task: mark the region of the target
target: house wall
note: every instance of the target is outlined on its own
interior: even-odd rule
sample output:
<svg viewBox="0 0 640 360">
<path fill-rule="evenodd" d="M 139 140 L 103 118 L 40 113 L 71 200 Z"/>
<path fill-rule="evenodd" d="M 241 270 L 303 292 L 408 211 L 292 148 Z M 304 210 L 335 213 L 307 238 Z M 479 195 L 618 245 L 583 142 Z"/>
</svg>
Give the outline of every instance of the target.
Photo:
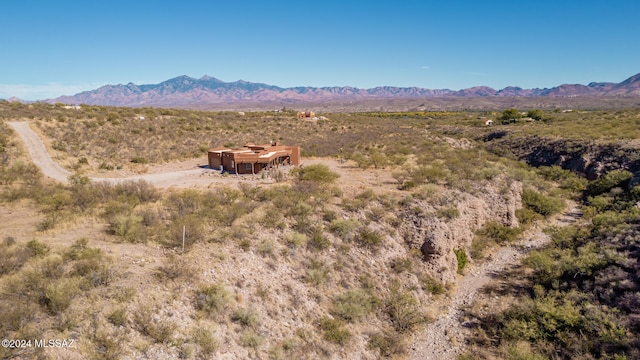
<svg viewBox="0 0 640 360">
<path fill-rule="evenodd" d="M 208 154 L 208 158 L 209 168 L 219 170 L 222 164 L 222 153 L 220 152 L 209 152 Z"/>
<path fill-rule="evenodd" d="M 257 174 L 268 166 L 272 161 L 274 165 L 278 165 L 288 156 L 290 165 L 299 165 L 300 161 L 300 146 L 294 146 L 275 145 L 269 146 L 258 146 L 252 145 L 248 147 L 255 151 L 259 151 L 259 153 L 241 149 L 230 150 L 218 148 L 210 150 L 208 154 L 209 166 L 214 169 L 221 169 L 221 166 L 225 171 L 232 172 L 236 172 L 239 174 Z M 275 152 L 270 158 L 260 157 L 271 152 Z M 252 164 L 253 168 L 249 166 L 245 167 L 245 164 Z"/>
<path fill-rule="evenodd" d="M 294 165 L 299 165 L 300 163 L 300 147 L 298 146 L 284 146 L 285 150 L 291 154 L 291 164 Z"/>
</svg>

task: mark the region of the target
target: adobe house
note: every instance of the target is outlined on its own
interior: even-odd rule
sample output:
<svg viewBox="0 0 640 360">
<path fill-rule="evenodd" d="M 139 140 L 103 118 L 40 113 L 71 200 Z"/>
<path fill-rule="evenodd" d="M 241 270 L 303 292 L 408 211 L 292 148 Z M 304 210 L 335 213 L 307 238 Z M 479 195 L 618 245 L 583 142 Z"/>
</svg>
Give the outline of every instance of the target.
<svg viewBox="0 0 640 360">
<path fill-rule="evenodd" d="M 300 146 L 288 146 L 282 145 L 277 142 L 270 143 L 272 144 L 256 145 L 249 143 L 241 148 L 237 148 L 233 149 L 221 147 L 214 148 L 208 151 L 208 159 L 210 168 L 238 174 L 256 174 L 266 168 L 284 165 L 299 165 L 300 155 Z"/>
<path fill-rule="evenodd" d="M 315 117 L 315 113 L 310 111 L 306 111 L 306 112 L 301 111 L 297 113 L 297 119 L 311 119 Z"/>
</svg>

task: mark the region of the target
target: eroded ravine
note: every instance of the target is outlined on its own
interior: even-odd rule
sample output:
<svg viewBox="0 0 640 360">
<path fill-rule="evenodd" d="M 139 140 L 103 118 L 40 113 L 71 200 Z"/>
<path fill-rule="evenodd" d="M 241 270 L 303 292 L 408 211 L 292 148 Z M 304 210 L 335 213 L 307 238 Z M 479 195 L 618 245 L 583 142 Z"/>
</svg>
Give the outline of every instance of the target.
<svg viewBox="0 0 640 360">
<path fill-rule="evenodd" d="M 566 211 L 542 225 L 538 224 L 523 234 L 520 241 L 512 245 L 501 248 L 487 261 L 460 278 L 457 285 L 452 294 L 441 300 L 437 306 L 439 310 L 435 320 L 414 336 L 412 345 L 409 350 L 409 359 L 422 360 L 453 360 L 464 353 L 464 333 L 465 329 L 460 319 L 464 307 L 472 303 L 479 291 L 501 272 L 519 263 L 524 255 L 531 250 L 540 248 L 550 241 L 550 237 L 542 231 L 548 225 L 563 226 L 576 222 L 582 215 L 576 203 L 569 203 Z"/>
</svg>

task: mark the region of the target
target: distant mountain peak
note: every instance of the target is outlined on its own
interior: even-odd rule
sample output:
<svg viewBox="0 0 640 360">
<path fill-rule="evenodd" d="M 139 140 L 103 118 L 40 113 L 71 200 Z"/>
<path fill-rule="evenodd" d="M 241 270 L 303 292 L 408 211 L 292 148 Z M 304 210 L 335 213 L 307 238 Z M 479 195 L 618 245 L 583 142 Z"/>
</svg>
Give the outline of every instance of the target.
<svg viewBox="0 0 640 360">
<path fill-rule="evenodd" d="M 281 88 L 277 86 L 240 80 L 233 82 L 225 82 L 206 74 L 197 80 L 184 74 L 157 84 L 137 85 L 131 82 L 126 85 L 105 85 L 95 90 L 82 92 L 73 96 L 64 96 L 47 101 L 77 104 L 82 103 L 93 105 L 128 106 L 189 107 L 249 102 L 254 103 L 294 103 L 317 102 L 333 100 L 350 100 L 406 98 L 466 97 L 569 97 L 592 96 L 640 96 L 640 73 L 620 83 L 591 82 L 587 85 L 575 84 L 563 84 L 550 89 L 524 89 L 514 86 L 509 86 L 499 91 L 487 86 L 479 86 L 458 90 L 384 86 L 367 89 L 345 86 L 324 87 L 320 88 L 304 86 L 289 88 Z"/>
</svg>

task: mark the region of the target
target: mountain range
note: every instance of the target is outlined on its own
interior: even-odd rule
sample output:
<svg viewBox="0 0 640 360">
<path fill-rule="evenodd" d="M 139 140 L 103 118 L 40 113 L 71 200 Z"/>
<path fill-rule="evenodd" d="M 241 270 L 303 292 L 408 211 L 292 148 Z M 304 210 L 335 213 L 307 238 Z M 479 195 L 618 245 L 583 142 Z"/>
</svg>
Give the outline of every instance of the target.
<svg viewBox="0 0 640 360">
<path fill-rule="evenodd" d="M 587 85 L 575 84 L 565 84 L 550 88 L 525 89 L 511 86 L 498 90 L 485 86 L 480 86 L 459 90 L 440 89 L 436 90 L 416 87 L 401 87 L 385 86 L 366 89 L 351 87 L 298 87 L 284 88 L 272 85 L 244 81 L 226 82 L 206 75 L 198 79 L 185 76 L 181 76 L 156 84 L 138 85 L 131 83 L 124 85 L 106 85 L 94 90 L 82 92 L 72 96 L 63 96 L 45 101 L 52 103 L 59 102 L 70 104 L 79 104 L 140 107 L 146 106 L 163 107 L 205 107 L 209 105 L 249 103 L 274 104 L 291 104 L 330 101 L 352 101 L 374 99 L 460 98 L 467 97 L 563 97 L 567 98 L 580 97 L 640 97 L 640 74 L 637 74 L 620 83 L 592 82 Z"/>
</svg>

